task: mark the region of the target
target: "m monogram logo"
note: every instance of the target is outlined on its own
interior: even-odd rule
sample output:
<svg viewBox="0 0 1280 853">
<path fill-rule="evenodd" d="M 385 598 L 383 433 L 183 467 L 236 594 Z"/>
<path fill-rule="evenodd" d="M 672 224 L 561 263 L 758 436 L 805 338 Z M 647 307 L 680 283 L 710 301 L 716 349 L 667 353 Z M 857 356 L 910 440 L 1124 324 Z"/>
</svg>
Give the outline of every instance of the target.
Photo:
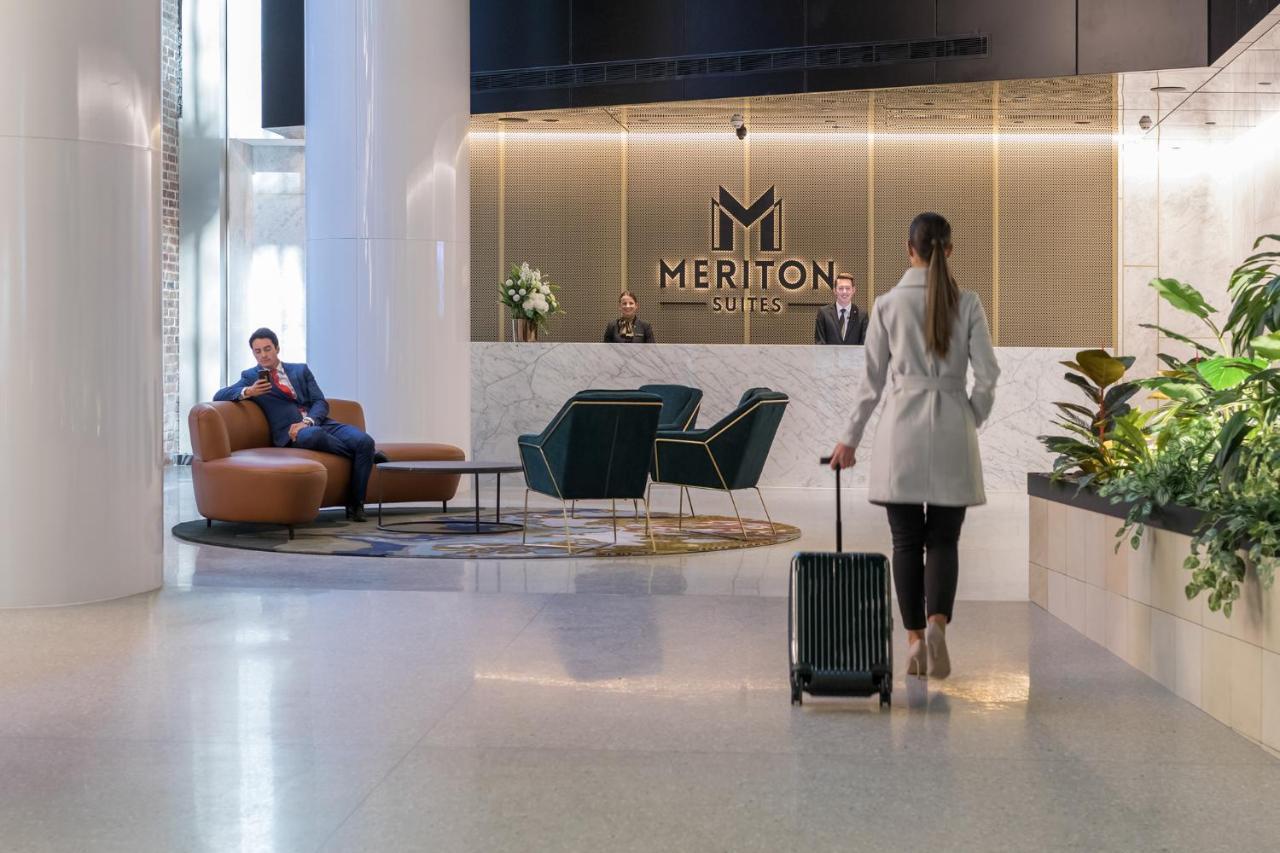
<svg viewBox="0 0 1280 853">
<path fill-rule="evenodd" d="M 782 201 L 775 199 L 775 187 L 771 186 L 747 208 L 728 191 L 720 185 L 718 199 L 711 202 L 712 217 L 713 251 L 730 252 L 734 250 L 734 222 L 739 223 L 746 231 L 759 220 L 759 249 L 763 252 L 780 252 L 782 247 Z"/>
</svg>

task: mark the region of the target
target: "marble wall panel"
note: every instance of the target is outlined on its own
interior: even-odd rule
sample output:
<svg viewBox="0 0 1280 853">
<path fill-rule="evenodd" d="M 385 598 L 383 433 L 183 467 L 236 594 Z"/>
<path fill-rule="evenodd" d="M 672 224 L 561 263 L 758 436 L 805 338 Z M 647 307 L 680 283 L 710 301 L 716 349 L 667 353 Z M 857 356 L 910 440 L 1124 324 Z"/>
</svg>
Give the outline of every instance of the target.
<svg viewBox="0 0 1280 853">
<path fill-rule="evenodd" d="M 514 459 L 516 436 L 543 429 L 563 403 L 577 391 L 590 388 L 633 388 L 653 382 L 693 385 L 705 391 L 698 425 L 710 425 L 734 408 L 743 390 L 764 385 L 788 393 L 792 398 L 761 481 L 766 486 L 829 487 L 831 474 L 818 465 L 818 458 L 832 450 L 848 416 L 864 362 L 861 347 L 694 345 L 627 346 L 578 343 L 527 344 L 472 342 L 472 445 L 477 458 Z M 1024 492 L 1027 472 L 1048 470 L 1052 459 L 1036 439 L 1051 428 L 1054 400 L 1075 398 L 1074 389 L 1062 379 L 1063 370 L 1056 362 L 1074 356 L 1070 349 L 1000 348 L 996 353 L 1003 369 L 992 416 L 979 433 L 987 490 Z M 865 486 L 868 466 L 863 464 L 845 478 L 847 486 Z M 878 414 L 868 427 L 859 456 L 868 459 Z"/>
<path fill-rule="evenodd" d="M 1160 203 L 1159 208 L 1159 274 L 1191 283 L 1204 294 L 1208 302 L 1220 311 L 1225 311 L 1229 303 L 1227 289 L 1230 273 L 1240 260 L 1234 238 L 1234 199 L 1230 157 L 1224 145 L 1189 142 L 1179 145 L 1161 143 L 1159 171 Z M 1204 335 L 1207 329 L 1195 316 L 1159 304 L 1159 322 L 1173 331 L 1194 336 Z"/>
</svg>

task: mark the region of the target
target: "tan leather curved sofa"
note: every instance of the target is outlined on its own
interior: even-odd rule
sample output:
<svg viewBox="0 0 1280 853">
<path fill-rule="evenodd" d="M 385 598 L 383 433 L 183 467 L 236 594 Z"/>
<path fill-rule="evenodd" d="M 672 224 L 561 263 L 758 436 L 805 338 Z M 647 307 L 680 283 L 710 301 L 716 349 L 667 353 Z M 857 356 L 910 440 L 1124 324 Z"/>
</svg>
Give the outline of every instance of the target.
<svg viewBox="0 0 1280 853">
<path fill-rule="evenodd" d="M 343 457 L 316 451 L 272 446 L 267 420 L 257 405 L 250 402 L 197 403 L 188 414 L 193 453 L 193 482 L 197 509 L 204 518 L 211 520 L 283 524 L 290 527 L 311 522 L 322 507 L 344 505 L 350 474 L 350 462 Z M 370 502 L 401 502 L 448 501 L 456 494 L 459 475 L 393 475 L 383 480 L 375 467 L 366 496 Z M 433 443 L 378 443 L 376 447 L 393 461 L 464 460 L 464 451 L 452 445 Z M 363 408 L 355 401 L 328 399 L 331 419 L 365 429 Z"/>
</svg>

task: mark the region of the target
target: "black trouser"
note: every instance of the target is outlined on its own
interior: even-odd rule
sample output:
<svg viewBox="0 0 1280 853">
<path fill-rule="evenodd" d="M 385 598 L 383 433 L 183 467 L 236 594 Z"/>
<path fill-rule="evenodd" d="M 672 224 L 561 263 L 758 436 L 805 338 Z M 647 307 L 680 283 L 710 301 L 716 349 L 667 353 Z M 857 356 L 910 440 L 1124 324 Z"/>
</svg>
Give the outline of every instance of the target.
<svg viewBox="0 0 1280 853">
<path fill-rule="evenodd" d="M 908 630 L 923 630 L 926 626 L 926 602 L 928 615 L 941 614 L 950 622 L 956 594 L 958 575 L 958 542 L 966 511 L 965 507 L 931 505 L 927 508 L 920 504 L 886 504 L 893 543 L 893 575 L 904 627 Z"/>
</svg>

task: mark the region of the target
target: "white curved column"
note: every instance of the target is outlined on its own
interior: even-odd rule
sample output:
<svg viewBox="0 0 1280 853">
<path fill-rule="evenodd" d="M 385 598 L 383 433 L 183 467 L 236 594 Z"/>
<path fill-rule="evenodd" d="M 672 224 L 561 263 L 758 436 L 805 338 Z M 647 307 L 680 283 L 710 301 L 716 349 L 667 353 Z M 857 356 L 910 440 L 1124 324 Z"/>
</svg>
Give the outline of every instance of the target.
<svg viewBox="0 0 1280 853">
<path fill-rule="evenodd" d="M 326 395 L 357 399 L 363 404 L 370 433 L 380 440 L 431 440 L 470 448 L 469 185 L 467 134 L 470 113 L 469 4 L 455 0 L 308 0 L 306 13 L 307 358 Z"/>
<path fill-rule="evenodd" d="M 155 0 L 0 0 L 0 341 L 0 388 L 3 392 L 0 440 L 0 607 L 79 603 L 152 590 L 162 584 L 162 414 L 158 190 L 160 163 L 160 4 Z"/>
</svg>

